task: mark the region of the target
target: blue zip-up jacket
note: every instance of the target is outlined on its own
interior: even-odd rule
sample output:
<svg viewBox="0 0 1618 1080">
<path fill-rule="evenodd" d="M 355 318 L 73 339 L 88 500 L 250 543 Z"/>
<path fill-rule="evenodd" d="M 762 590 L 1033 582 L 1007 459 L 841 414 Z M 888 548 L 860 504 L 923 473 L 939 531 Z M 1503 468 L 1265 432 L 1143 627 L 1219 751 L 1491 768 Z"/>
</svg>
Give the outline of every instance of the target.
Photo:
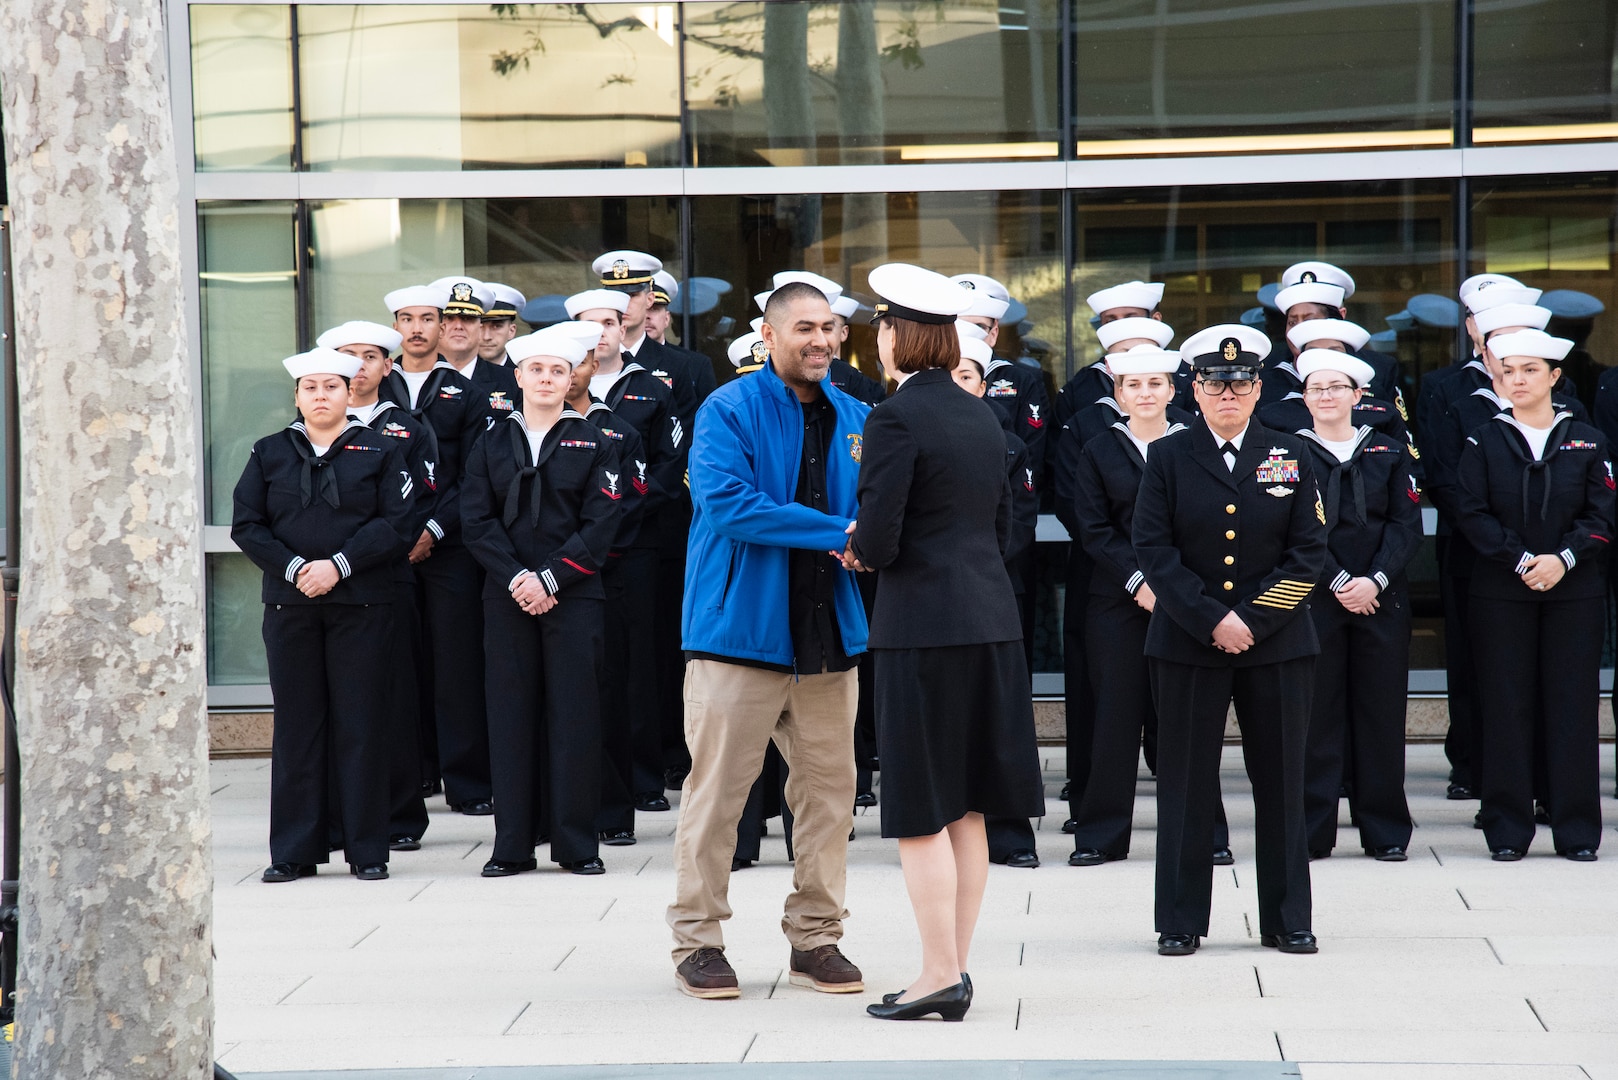
<svg viewBox="0 0 1618 1080">
<path fill-rule="evenodd" d="M 789 550 L 797 547 L 821 552 L 842 551 L 847 543 L 846 530 L 858 512 L 857 489 L 862 432 L 869 408 L 825 379 L 821 385 L 836 414 L 827 467 L 829 514 L 795 503 L 803 439 L 803 411 L 797 397 L 768 364 L 753 375 L 731 381 L 711 394 L 697 412 L 689 460 L 689 480 L 694 512 L 689 534 L 682 623 L 684 650 L 794 667 L 789 611 Z M 836 618 L 844 650 L 851 656 L 866 651 L 868 626 L 853 572 L 842 571 L 835 581 Z"/>
</svg>

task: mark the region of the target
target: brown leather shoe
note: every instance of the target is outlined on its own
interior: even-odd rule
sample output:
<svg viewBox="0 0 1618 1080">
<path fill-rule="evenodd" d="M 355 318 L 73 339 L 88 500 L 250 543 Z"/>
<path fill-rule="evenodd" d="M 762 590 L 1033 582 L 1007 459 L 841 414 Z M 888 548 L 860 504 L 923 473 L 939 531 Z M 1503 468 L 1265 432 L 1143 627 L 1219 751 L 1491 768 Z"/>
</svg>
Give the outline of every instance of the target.
<svg viewBox="0 0 1618 1080">
<path fill-rule="evenodd" d="M 676 982 L 679 989 L 689 996 L 704 999 L 717 999 L 738 998 L 740 994 L 737 976 L 719 948 L 702 948 L 691 954 L 676 967 Z"/>
<path fill-rule="evenodd" d="M 808 951 L 791 950 L 789 979 L 792 984 L 811 988 L 824 993 L 855 993 L 864 991 L 861 971 L 842 954 L 836 944 L 827 944 Z"/>
</svg>

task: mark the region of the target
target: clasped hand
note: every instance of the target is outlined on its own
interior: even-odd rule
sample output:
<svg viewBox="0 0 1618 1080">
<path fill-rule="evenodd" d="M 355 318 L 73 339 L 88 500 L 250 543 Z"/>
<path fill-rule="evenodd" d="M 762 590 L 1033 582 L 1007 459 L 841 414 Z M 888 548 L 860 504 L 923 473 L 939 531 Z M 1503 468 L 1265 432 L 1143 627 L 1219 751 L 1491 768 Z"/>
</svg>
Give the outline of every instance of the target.
<svg viewBox="0 0 1618 1080">
<path fill-rule="evenodd" d="M 1375 580 L 1368 577 L 1355 577 L 1340 590 L 1333 594 L 1343 607 L 1351 613 L 1369 616 L 1379 609 L 1380 603 L 1378 599 L 1380 589 Z"/>
<path fill-rule="evenodd" d="M 510 591 L 513 598 L 525 612 L 534 615 L 540 615 L 552 610 L 559 602 L 554 595 L 547 594 L 537 575 L 530 572 L 520 577 L 512 586 Z"/>
<path fill-rule="evenodd" d="M 872 572 L 863 565 L 854 554 L 852 550 L 852 539 L 857 523 L 851 522 L 844 532 L 850 538 L 842 551 L 832 550 L 828 552 L 833 558 L 838 559 L 844 569 L 861 572 Z"/>
<path fill-rule="evenodd" d="M 1254 638 L 1249 626 L 1233 611 L 1229 611 L 1215 627 L 1212 636 L 1215 647 L 1229 654 L 1239 654 L 1251 648 L 1254 643 Z"/>
<path fill-rule="evenodd" d="M 316 598 L 326 594 L 341 580 L 341 576 L 334 562 L 328 559 L 305 563 L 296 574 L 296 586 L 306 597 Z"/>
<path fill-rule="evenodd" d="M 1546 591 L 1560 582 L 1567 572 L 1566 566 L 1559 555 L 1549 554 L 1532 557 L 1521 575 L 1522 582 L 1535 591 Z"/>
</svg>

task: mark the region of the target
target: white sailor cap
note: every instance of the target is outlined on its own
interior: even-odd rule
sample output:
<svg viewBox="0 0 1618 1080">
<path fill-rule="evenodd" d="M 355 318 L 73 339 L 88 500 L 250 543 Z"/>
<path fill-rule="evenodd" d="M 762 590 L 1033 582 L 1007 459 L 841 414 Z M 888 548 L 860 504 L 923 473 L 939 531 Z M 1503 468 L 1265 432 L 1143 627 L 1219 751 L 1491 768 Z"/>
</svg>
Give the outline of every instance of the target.
<svg viewBox="0 0 1618 1080">
<path fill-rule="evenodd" d="M 1342 342 L 1350 351 L 1357 351 L 1365 346 L 1371 337 L 1369 331 L 1354 322 L 1340 319 L 1315 319 L 1301 322 L 1287 331 L 1288 341 L 1295 347 L 1303 351 L 1311 342 L 1322 340 Z"/>
<path fill-rule="evenodd" d="M 564 301 L 564 307 L 570 318 L 576 319 L 581 312 L 589 310 L 604 309 L 612 310 L 622 314 L 627 311 L 628 297 L 626 293 L 605 289 L 593 289 L 574 294 Z"/>
<path fill-rule="evenodd" d="M 754 333 L 761 333 L 764 323 L 764 319 L 761 317 L 752 319 L 749 325 Z"/>
<path fill-rule="evenodd" d="M 1320 261 L 1305 261 L 1293 264 L 1283 271 L 1280 280 L 1280 286 L 1284 289 L 1290 286 L 1310 281 L 1336 285 L 1342 288 L 1346 299 L 1353 296 L 1356 288 L 1354 280 L 1350 274 L 1334 264 Z"/>
<path fill-rule="evenodd" d="M 664 268 L 661 260 L 644 252 L 622 249 L 604 253 L 592 262 L 591 269 L 598 277 L 602 286 L 614 288 L 629 287 L 628 291 L 635 292 L 652 283 L 656 272 Z"/>
<path fill-rule="evenodd" d="M 1375 373 L 1371 366 L 1350 353 L 1327 349 L 1306 349 L 1298 356 L 1295 366 L 1300 380 L 1306 382 L 1312 373 L 1323 370 L 1339 372 L 1349 379 L 1356 387 L 1363 389 L 1369 386 Z"/>
<path fill-rule="evenodd" d="M 395 313 L 408 308 L 431 308 L 441 311 L 449 301 L 449 293 L 447 288 L 438 288 L 426 285 L 416 285 L 395 290 L 385 294 L 384 303 L 391 312 Z"/>
<path fill-rule="evenodd" d="M 1289 267 L 1287 273 L 1298 271 L 1299 279 L 1286 284 L 1276 293 L 1275 304 L 1279 311 L 1286 313 L 1295 305 L 1303 303 L 1315 303 L 1335 309 L 1342 308 L 1352 290 L 1352 280 L 1338 270 L 1340 277 L 1348 281 L 1347 288 L 1339 281 L 1327 280 L 1317 275 L 1316 267 L 1328 267 L 1329 264 L 1305 263 Z"/>
<path fill-rule="evenodd" d="M 730 362 L 738 371 L 751 371 L 768 362 L 770 355 L 760 333 L 754 332 L 742 336 L 731 342 L 727 349 L 727 355 Z"/>
<path fill-rule="evenodd" d="M 1480 273 L 1469 277 L 1460 284 L 1458 291 L 1458 297 L 1464 301 L 1475 292 L 1492 288 L 1505 286 L 1512 287 L 1524 287 L 1520 281 L 1507 275 L 1490 273 Z"/>
<path fill-rule="evenodd" d="M 489 301 L 485 306 L 484 319 L 516 318 L 527 302 L 526 297 L 518 290 L 505 284 L 489 282 L 484 287 Z"/>
<path fill-rule="evenodd" d="M 753 298 L 756 305 L 761 312 L 766 308 L 768 301 L 774 290 L 772 290 L 756 293 Z"/>
<path fill-rule="evenodd" d="M 859 302 L 852 296 L 842 295 L 832 302 L 831 307 L 833 313 L 846 321 L 850 319 L 859 311 Z"/>
<path fill-rule="evenodd" d="M 679 285 L 675 278 L 665 270 L 658 270 L 653 276 L 653 304 L 670 305 L 679 292 Z"/>
<path fill-rule="evenodd" d="M 972 294 L 944 275 L 911 264 L 887 263 L 874 268 L 868 276 L 870 288 L 879 298 L 872 321 L 888 317 L 900 318 L 926 324 L 942 325 L 955 323 L 957 317 L 971 305 Z"/>
<path fill-rule="evenodd" d="M 951 277 L 952 281 L 973 293 L 971 306 L 961 314 L 969 316 L 985 317 L 998 321 L 1005 316 L 1010 306 L 1010 293 L 1002 283 L 991 277 L 979 274 L 961 274 Z"/>
<path fill-rule="evenodd" d="M 1271 350 L 1271 340 L 1260 330 L 1241 324 L 1219 324 L 1194 333 L 1181 343 L 1179 351 L 1182 357 L 1190 362 L 1197 372 L 1218 372 L 1233 369 L 1247 369 L 1253 373 L 1248 377 L 1257 377 L 1258 369 Z"/>
<path fill-rule="evenodd" d="M 552 324 L 544 329 L 567 336 L 582 343 L 589 350 L 593 350 L 600 342 L 604 329 L 602 323 L 586 320 L 573 320 Z"/>
<path fill-rule="evenodd" d="M 1473 318 L 1478 331 L 1485 336 L 1506 327 L 1527 327 L 1543 331 L 1552 314 L 1548 308 L 1522 303 L 1508 303 L 1495 306 L 1474 314 Z"/>
<path fill-rule="evenodd" d="M 982 374 L 986 375 L 993 364 L 994 356 L 991 348 L 984 338 L 969 331 L 981 329 L 968 323 L 957 321 L 956 328 L 959 339 L 960 356 L 977 364 Z"/>
<path fill-rule="evenodd" d="M 829 303 L 834 303 L 841 297 L 843 290 L 839 284 L 823 276 L 812 272 L 799 270 L 777 272 L 773 277 L 772 283 L 773 289 L 778 289 L 784 285 L 793 282 L 801 282 L 819 289 L 826 297 Z"/>
<path fill-rule="evenodd" d="M 1164 284 L 1143 282 L 1136 280 L 1101 290 L 1088 296 L 1086 302 L 1096 316 L 1115 308 L 1136 308 L 1151 312 L 1159 306 L 1164 292 Z"/>
<path fill-rule="evenodd" d="M 1181 352 L 1162 349 L 1161 345 L 1143 344 L 1121 352 L 1109 354 L 1106 358 L 1106 367 L 1115 378 L 1130 375 L 1173 374 L 1179 370 L 1181 359 Z"/>
<path fill-rule="evenodd" d="M 516 337 L 507 344 L 507 353 L 515 364 L 520 365 L 527 360 L 537 357 L 547 357 L 565 361 L 572 367 L 577 367 L 592 350 L 581 339 L 566 331 L 559 331 L 556 325 L 529 334 Z"/>
<path fill-rule="evenodd" d="M 1519 285 L 1501 285 L 1476 289 L 1462 300 L 1469 313 L 1474 315 L 1492 308 L 1510 304 L 1534 305 L 1539 303 L 1543 294 L 1542 290 Z"/>
<path fill-rule="evenodd" d="M 484 284 L 476 279 L 462 275 L 444 277 L 430 283 L 428 287 L 447 290 L 449 297 L 444 307 L 445 314 L 481 316 L 488 303 L 492 303 L 492 295 Z"/>
<path fill-rule="evenodd" d="M 1135 339 L 1145 339 L 1153 342 L 1159 347 L 1166 347 L 1173 337 L 1174 333 L 1172 326 L 1158 319 L 1139 316 L 1113 320 L 1098 327 L 1096 331 L 1097 337 L 1104 349 L 1111 349 L 1120 342 Z"/>
<path fill-rule="evenodd" d="M 391 353 L 400 347 L 403 339 L 401 334 L 389 327 L 369 321 L 349 321 L 324 332 L 316 339 L 316 345 L 321 348 L 337 349 L 352 345 L 368 345 L 378 347 L 386 353 Z"/>
<path fill-rule="evenodd" d="M 1567 356 L 1574 345 L 1573 340 L 1552 336 L 1539 329 L 1524 329 L 1494 338 L 1489 343 L 1490 350 L 1495 356 L 1503 359 L 1507 357 L 1533 357 L 1557 363 Z"/>
<path fill-rule="evenodd" d="M 988 330 L 974 323 L 958 321 L 956 325 L 959 332 L 964 336 L 969 336 L 981 341 L 987 341 Z"/>
<path fill-rule="evenodd" d="M 283 359 L 283 366 L 295 380 L 314 375 L 335 375 L 351 380 L 361 367 L 359 358 L 328 348 L 318 347 L 312 350 Z"/>
</svg>

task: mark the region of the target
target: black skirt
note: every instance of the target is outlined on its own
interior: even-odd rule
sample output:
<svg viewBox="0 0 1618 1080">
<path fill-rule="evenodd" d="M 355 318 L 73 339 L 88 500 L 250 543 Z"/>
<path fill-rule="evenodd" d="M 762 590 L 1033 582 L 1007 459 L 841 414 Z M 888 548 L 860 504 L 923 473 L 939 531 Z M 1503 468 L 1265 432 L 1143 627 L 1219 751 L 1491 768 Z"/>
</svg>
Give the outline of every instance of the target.
<svg viewBox="0 0 1618 1080">
<path fill-rule="evenodd" d="M 1044 801 L 1028 674 L 1021 641 L 1006 642 L 925 648 L 873 650 L 875 670 L 874 700 L 881 771 L 881 830 L 884 837 L 930 836 L 970 812 L 1012 817 L 1043 816 Z"/>
</svg>

